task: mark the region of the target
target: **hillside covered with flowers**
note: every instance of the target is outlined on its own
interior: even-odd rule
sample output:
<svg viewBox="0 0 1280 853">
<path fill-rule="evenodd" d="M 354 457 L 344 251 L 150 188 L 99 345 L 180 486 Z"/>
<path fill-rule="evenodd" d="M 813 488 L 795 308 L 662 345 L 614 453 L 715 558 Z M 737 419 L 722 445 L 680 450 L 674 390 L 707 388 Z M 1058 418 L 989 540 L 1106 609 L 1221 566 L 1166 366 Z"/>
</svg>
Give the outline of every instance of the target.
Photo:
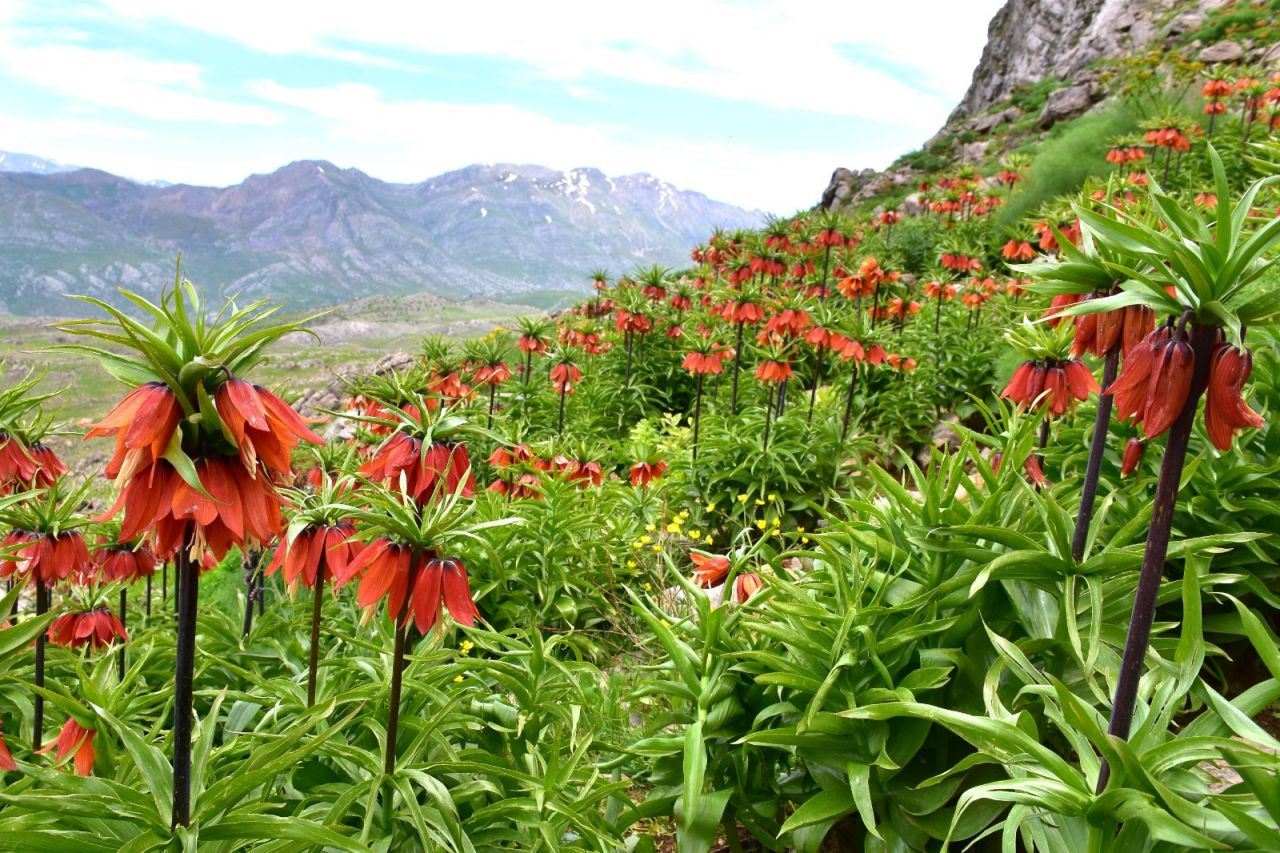
<svg viewBox="0 0 1280 853">
<path fill-rule="evenodd" d="M 68 471 L 49 439 L 64 432 L 36 376 L 0 392 L 0 575 L 9 585 L 0 605 L 0 850 L 794 850 L 1274 850 L 1280 837 L 1280 426 L 1280 254 L 1280 81 L 1274 69 L 1191 62 L 1174 49 L 1125 74 L 1113 104 L 1131 128 L 1086 114 L 1050 137 L 985 136 L 994 158 L 969 165 L 926 151 L 912 160 L 913 182 L 771 221 L 757 231 L 716 232 L 690 250 L 688 267 L 583 271 L 591 291 L 571 308 L 462 341 L 427 336 L 407 364 L 346 379 L 339 404 L 304 415 L 254 377 L 276 343 L 309 319 L 278 320 L 270 304 L 213 304 L 181 274 L 156 302 L 126 292 L 134 311 L 85 298 L 94 318 L 63 323 L 61 350 L 97 363 L 119 388 L 119 401 L 76 435 L 110 453 L 103 469 Z M 1065 158 L 1079 167 L 1065 186 L 1051 168 Z"/>
</svg>

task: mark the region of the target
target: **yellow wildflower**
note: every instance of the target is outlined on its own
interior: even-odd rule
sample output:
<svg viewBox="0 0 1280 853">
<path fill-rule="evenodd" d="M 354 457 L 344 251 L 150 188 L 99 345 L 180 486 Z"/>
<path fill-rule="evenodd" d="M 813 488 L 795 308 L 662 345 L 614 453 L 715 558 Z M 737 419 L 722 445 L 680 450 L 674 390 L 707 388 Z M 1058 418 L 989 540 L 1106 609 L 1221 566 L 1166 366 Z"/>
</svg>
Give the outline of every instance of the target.
<svg viewBox="0 0 1280 853">
<path fill-rule="evenodd" d="M 762 531 L 766 529 L 767 525 L 766 521 L 762 519 L 758 519 L 755 523 L 758 528 Z"/>
</svg>

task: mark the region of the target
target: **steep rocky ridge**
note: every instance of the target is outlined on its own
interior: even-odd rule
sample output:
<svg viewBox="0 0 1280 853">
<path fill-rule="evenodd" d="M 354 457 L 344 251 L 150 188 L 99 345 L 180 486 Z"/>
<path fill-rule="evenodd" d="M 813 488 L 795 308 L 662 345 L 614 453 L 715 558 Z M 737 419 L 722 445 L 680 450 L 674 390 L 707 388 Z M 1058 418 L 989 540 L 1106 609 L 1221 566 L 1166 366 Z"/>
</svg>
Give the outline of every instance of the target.
<svg viewBox="0 0 1280 853">
<path fill-rule="evenodd" d="M 1028 0 L 1009 0 L 989 23 L 988 40 L 969 89 L 953 115 L 953 119 L 973 117 L 1010 96 L 1018 85 L 1032 84 L 1050 76 L 1068 81 L 1098 59 L 1132 52 L 1158 38 L 1186 31 L 1198 25 L 1208 10 L 1224 4 L 1224 0 Z"/>
<path fill-rule="evenodd" d="M 1266 63 L 1280 60 L 1278 45 L 1223 39 L 1201 44 L 1195 37 L 1211 15 L 1231 4 L 1231 0 L 1008 0 L 991 21 L 982 58 L 973 73 L 969 89 L 944 126 L 915 153 L 901 158 L 886 171 L 836 169 L 818 204 L 826 209 L 868 203 L 885 196 L 899 195 L 941 165 L 978 166 L 999 153 L 991 137 L 1001 133 L 1004 148 L 1095 109 L 1108 95 L 1106 81 L 1109 62 L 1153 47 L 1178 49 L 1187 59 L 1209 64 L 1240 61 Z"/>
</svg>

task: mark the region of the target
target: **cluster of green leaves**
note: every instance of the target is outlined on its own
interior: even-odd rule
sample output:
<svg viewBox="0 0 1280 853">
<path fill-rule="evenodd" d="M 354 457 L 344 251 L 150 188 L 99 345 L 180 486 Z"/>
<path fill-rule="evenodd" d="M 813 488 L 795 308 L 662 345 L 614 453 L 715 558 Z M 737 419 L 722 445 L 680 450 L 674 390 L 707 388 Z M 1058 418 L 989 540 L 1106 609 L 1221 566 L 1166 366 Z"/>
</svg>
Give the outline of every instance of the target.
<svg viewBox="0 0 1280 853">
<path fill-rule="evenodd" d="M 381 772 L 391 624 L 376 618 L 372 633 L 354 630 L 360 618 L 354 603 L 339 597 L 325 601 L 325 647 L 317 706 L 305 707 L 309 602 L 292 603 L 273 592 L 271 606 L 245 639 L 235 614 L 211 608 L 201 612 L 198 684 L 217 685 L 196 692 L 198 726 L 193 757 L 192 827 L 170 834 L 171 769 L 165 757 L 174 649 L 172 617 L 157 601 L 150 620 L 133 625 L 129 669 L 123 681 L 116 678 L 114 657 L 51 649 L 47 701 L 95 732 L 95 775 L 83 778 L 30 759 L 23 734 L 30 718 L 30 641 L 53 617 L 29 618 L 0 631 L 4 689 L 0 709 L 21 772 L 0 786 L 0 849 L 171 850 L 230 850 L 474 850 L 508 846 L 531 850 L 614 849 L 608 806 L 625 784 L 602 775 L 596 765 L 616 753 L 609 740 L 626 729 L 617 686 L 591 664 L 574 662 L 575 652 L 564 639 L 544 639 L 540 630 L 468 631 L 460 649 L 450 648 L 435 634 L 411 653 L 405 679 L 399 770 L 390 777 Z M 17 589 L 0 602 L 5 611 L 17 597 Z"/>
<path fill-rule="evenodd" d="M 695 590 L 691 609 L 649 619 L 670 660 L 640 692 L 661 694 L 671 710 L 650 720 L 655 733 L 632 747 L 651 758 L 653 791 L 636 818 L 666 810 L 705 840 L 716 837 L 706 822 L 719 818 L 728 834 L 739 824 L 768 849 L 816 849 L 830 832 L 863 836 L 868 850 L 926 850 L 997 833 L 1006 849 L 1204 849 L 1258 845 L 1276 829 L 1273 737 L 1251 719 L 1280 697 L 1274 636 L 1258 612 L 1273 608 L 1271 536 L 1280 513 L 1264 493 L 1253 503 L 1247 485 L 1275 464 L 1263 451 L 1280 431 L 1274 427 L 1244 443 L 1232 465 L 1211 465 L 1208 441 L 1196 438 L 1202 462 L 1192 468 L 1169 575 L 1159 595 L 1165 610 L 1142 691 L 1135 734 L 1127 744 L 1103 733 L 1150 509 L 1147 473 L 1137 494 L 1118 480 L 1114 455 L 1084 564 L 1071 560 L 1071 510 L 1078 499 L 1078 484 L 1063 473 L 1083 463 L 1075 442 L 1093 413 L 1082 410 L 1046 461 L 1047 472 L 1061 483 L 1041 493 L 1026 485 L 1017 461 L 1032 451 L 1034 421 L 1021 419 L 1001 438 L 974 433 L 960 452 L 928 470 L 909 465 L 909 487 L 877 467 L 862 498 L 833 505 L 815 547 L 791 552 L 813 568 L 798 578 L 771 574 L 766 592 L 738 611 L 713 610 Z M 1239 695 L 1227 695 L 1228 649 L 1233 656 L 1257 655 L 1267 675 Z M 1234 501 L 1248 501 L 1252 531 L 1232 522 L 1220 503 L 1225 475 Z M 1242 780 L 1233 786 L 1212 786 L 1205 762 L 1238 769 Z M 980 446 L 999 446 L 1007 460 L 995 474 Z M 1108 788 L 1095 794 L 1102 757 L 1114 767 Z M 1280 377 L 1268 361 L 1258 385 L 1271 389 Z M 700 814 L 681 809 L 696 784 Z"/>
</svg>

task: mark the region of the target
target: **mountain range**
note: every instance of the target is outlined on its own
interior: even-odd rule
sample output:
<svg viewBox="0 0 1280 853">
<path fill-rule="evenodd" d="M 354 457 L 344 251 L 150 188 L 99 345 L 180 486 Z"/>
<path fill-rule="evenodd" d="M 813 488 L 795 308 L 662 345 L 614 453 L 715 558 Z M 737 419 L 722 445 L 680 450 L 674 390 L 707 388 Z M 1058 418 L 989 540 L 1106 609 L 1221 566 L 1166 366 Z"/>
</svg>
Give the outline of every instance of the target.
<svg viewBox="0 0 1280 853">
<path fill-rule="evenodd" d="M 591 167 L 561 172 L 535 165 L 474 165 L 413 184 L 394 184 L 324 161 L 299 161 L 228 187 L 144 184 L 98 170 L 69 167 L 36 157 L 0 152 L 0 312 L 15 314 L 76 314 L 76 306 L 60 297 L 78 293 L 114 300 L 117 285 L 152 295 L 172 281 L 175 256 L 181 251 L 185 275 L 209 290 L 249 298 L 268 297 L 298 307 L 337 303 L 373 295 L 428 291 L 452 299 L 494 298 L 536 301 L 539 291 L 583 291 L 594 268 L 606 268 L 616 275 L 647 265 L 681 266 L 688 262 L 688 247 L 705 240 L 713 228 L 737 229 L 760 225 L 764 214 L 721 203 L 644 174 L 611 177 Z"/>
</svg>

